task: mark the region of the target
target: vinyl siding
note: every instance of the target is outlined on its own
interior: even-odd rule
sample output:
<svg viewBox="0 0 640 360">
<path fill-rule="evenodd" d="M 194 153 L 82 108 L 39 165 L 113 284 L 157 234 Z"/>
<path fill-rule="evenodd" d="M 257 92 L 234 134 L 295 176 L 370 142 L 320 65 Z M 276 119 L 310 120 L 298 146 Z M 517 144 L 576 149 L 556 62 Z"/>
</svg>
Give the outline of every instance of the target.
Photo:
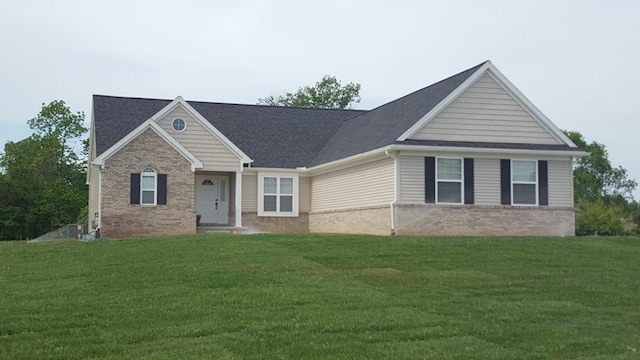
<svg viewBox="0 0 640 360">
<path fill-rule="evenodd" d="M 405 203 L 425 203 L 425 176 L 424 157 L 414 156 L 399 156 L 399 185 L 400 189 L 399 194 L 399 201 Z"/>
<path fill-rule="evenodd" d="M 478 205 L 500 205 L 501 200 L 500 177 L 500 159 L 475 158 L 474 163 L 474 203 Z"/>
<path fill-rule="evenodd" d="M 385 158 L 368 163 L 319 175 L 312 178 L 311 205 L 311 211 L 322 211 L 355 208 L 380 205 L 387 205 L 394 200 L 394 160 L 390 158 Z"/>
<path fill-rule="evenodd" d="M 258 179 L 257 173 L 251 174 L 246 174 L 246 173 L 242 175 L 242 211 L 257 212 L 257 177 Z"/>
<path fill-rule="evenodd" d="M 100 171 L 99 167 L 92 166 L 92 172 L 91 177 L 89 183 L 89 195 L 88 212 L 88 216 L 89 226 L 91 221 L 95 219 L 95 213 L 100 213 L 100 200 L 99 196 L 100 194 L 99 185 L 99 181 Z"/>
<path fill-rule="evenodd" d="M 569 207 L 573 206 L 573 169 L 571 160 L 560 161 L 559 159 L 554 161 L 548 161 L 548 174 L 549 196 L 549 206 L 564 206 Z"/>
<path fill-rule="evenodd" d="M 299 212 L 309 212 L 311 209 L 311 177 L 299 177 Z"/>
<path fill-rule="evenodd" d="M 445 109 L 415 134 L 411 139 L 428 140 L 516 143 L 560 144 L 560 142 L 553 138 L 546 129 L 542 126 L 499 85 L 489 74 L 485 74 L 455 100 Z"/>
<path fill-rule="evenodd" d="M 474 158 L 474 204 L 479 205 L 500 205 L 500 158 L 511 158 L 508 156 L 496 157 L 489 158 Z M 425 199 L 424 190 L 424 156 L 414 156 L 400 155 L 399 160 L 400 167 L 399 190 L 399 203 L 424 203 Z M 549 206 L 569 207 L 573 206 L 572 193 L 572 165 L 571 160 L 548 160 Z M 442 157 L 465 157 L 461 154 L 438 154 Z M 519 159 L 528 158 L 535 159 L 534 157 L 513 157 Z"/>
<path fill-rule="evenodd" d="M 225 145 L 221 140 L 212 134 L 180 107 L 178 107 L 159 120 L 158 124 L 171 136 L 173 137 L 202 162 L 204 167 L 201 171 L 236 171 L 240 169 L 240 159 L 230 150 Z M 178 117 L 184 119 L 186 123 L 186 129 L 182 132 L 177 132 L 172 129 L 172 121 Z"/>
</svg>

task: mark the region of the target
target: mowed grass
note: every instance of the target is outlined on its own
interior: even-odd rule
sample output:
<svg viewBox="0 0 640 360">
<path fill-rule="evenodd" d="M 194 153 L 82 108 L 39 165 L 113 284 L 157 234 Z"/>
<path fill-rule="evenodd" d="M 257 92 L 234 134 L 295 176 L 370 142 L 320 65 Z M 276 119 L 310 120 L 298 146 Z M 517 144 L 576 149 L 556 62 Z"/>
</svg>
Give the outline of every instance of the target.
<svg viewBox="0 0 640 360">
<path fill-rule="evenodd" d="M 364 359 L 640 359 L 640 238 L 427 238 L 330 235 L 217 235 L 111 241 L 26 244 L 22 242 L 0 242 L 0 359 Z"/>
</svg>

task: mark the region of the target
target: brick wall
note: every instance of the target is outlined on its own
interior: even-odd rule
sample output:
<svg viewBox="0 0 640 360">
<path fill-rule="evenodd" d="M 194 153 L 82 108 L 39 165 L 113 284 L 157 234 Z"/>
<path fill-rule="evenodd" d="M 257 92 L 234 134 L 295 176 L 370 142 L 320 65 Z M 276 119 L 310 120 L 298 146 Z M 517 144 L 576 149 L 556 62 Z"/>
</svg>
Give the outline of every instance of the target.
<svg viewBox="0 0 640 360">
<path fill-rule="evenodd" d="M 317 233 L 343 233 L 362 234 L 389 235 L 391 230 L 391 222 L 389 206 L 378 206 L 376 207 L 367 207 L 344 210 L 313 212 L 309 215 L 309 231 Z"/>
<path fill-rule="evenodd" d="M 148 129 L 107 160 L 102 171 L 101 236 L 109 238 L 183 234 L 196 232 L 194 197 L 194 175 L 189 162 L 152 130 Z M 146 167 L 151 167 L 159 174 L 167 174 L 167 204 L 154 206 L 130 205 L 130 173 L 140 173 Z"/>
<path fill-rule="evenodd" d="M 471 205 L 455 206 L 424 204 L 396 204 L 396 235 L 437 235 L 494 236 L 573 236 L 575 220 L 573 208 L 561 207 L 530 207 L 508 206 L 491 206 Z"/>
<path fill-rule="evenodd" d="M 309 233 L 309 214 L 307 213 L 300 212 L 298 217 L 269 217 L 257 216 L 257 212 L 242 212 L 242 226 L 251 230 L 262 232 L 285 233 Z"/>
</svg>

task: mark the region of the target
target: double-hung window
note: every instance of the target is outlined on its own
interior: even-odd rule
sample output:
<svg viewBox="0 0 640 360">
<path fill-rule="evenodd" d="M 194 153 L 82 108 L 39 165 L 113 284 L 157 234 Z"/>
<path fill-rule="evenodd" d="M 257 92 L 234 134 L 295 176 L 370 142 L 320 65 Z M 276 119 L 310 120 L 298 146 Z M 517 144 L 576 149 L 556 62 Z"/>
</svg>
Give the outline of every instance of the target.
<svg viewBox="0 0 640 360">
<path fill-rule="evenodd" d="M 298 216 L 298 174 L 286 174 L 260 173 L 258 179 L 259 183 L 258 216 Z"/>
<path fill-rule="evenodd" d="M 462 204 L 464 196 L 463 193 L 463 163 L 461 158 L 436 158 L 436 183 L 437 189 L 436 191 L 437 197 L 436 203 Z"/>
<path fill-rule="evenodd" d="M 146 205 L 156 205 L 157 181 L 157 175 L 154 169 L 150 168 L 145 168 L 141 174 L 141 184 L 140 188 L 141 190 L 141 204 Z"/>
<path fill-rule="evenodd" d="M 537 161 L 533 160 L 512 160 L 511 166 L 512 194 L 512 204 L 517 205 L 538 205 L 538 186 Z"/>
</svg>

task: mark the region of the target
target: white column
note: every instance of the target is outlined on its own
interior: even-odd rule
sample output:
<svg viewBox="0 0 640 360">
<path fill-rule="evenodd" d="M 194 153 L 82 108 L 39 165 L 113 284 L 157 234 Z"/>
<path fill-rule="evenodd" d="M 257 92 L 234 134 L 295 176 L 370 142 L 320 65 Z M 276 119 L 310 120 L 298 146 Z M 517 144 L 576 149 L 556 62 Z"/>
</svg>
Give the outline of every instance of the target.
<svg viewBox="0 0 640 360">
<path fill-rule="evenodd" d="M 235 179 L 235 227 L 242 227 L 242 171 L 237 171 Z"/>
</svg>

